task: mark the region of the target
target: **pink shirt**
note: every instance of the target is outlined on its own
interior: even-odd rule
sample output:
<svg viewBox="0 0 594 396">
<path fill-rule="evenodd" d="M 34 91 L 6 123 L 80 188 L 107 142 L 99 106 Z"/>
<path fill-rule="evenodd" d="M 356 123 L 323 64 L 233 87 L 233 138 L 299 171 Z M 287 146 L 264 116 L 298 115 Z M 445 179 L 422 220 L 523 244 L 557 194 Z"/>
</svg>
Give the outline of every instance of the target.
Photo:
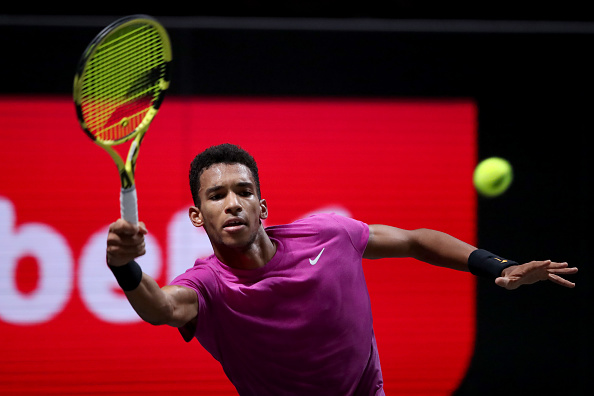
<svg viewBox="0 0 594 396">
<path fill-rule="evenodd" d="M 382 375 L 373 332 L 370 302 L 361 262 L 369 235 L 368 225 L 336 214 L 312 216 L 287 225 L 269 227 L 265 230 L 277 246 L 277 253 L 266 266 L 253 270 L 238 270 L 221 263 L 214 255 L 204 260 L 197 260 L 194 266 L 173 280 L 172 284 L 189 287 L 197 292 L 199 304 L 198 321 L 195 336 L 206 350 L 221 364 L 226 374 L 241 395 L 305 395 L 309 396 L 384 395 Z"/>
</svg>

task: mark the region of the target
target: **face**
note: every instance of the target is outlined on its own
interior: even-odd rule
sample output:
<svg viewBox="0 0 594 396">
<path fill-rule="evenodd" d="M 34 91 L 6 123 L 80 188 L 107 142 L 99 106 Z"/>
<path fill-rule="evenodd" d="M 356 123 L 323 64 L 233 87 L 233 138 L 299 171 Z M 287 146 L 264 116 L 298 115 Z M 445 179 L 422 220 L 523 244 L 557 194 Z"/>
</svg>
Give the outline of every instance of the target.
<svg viewBox="0 0 594 396">
<path fill-rule="evenodd" d="M 256 185 L 250 170 L 245 165 L 237 164 L 216 164 L 204 170 L 200 177 L 200 189 L 198 193 L 200 200 L 200 207 L 190 207 L 190 219 L 195 226 L 204 228 L 208 235 L 215 251 L 226 248 L 240 249 L 247 248 L 254 243 L 261 231 L 261 220 L 268 218 L 266 200 L 260 200 L 257 194 Z"/>
</svg>

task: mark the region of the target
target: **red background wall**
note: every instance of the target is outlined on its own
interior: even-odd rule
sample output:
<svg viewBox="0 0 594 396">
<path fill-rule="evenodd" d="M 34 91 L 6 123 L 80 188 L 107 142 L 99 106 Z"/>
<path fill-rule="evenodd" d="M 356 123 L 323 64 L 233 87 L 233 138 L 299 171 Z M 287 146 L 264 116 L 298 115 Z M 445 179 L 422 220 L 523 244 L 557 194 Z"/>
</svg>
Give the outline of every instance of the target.
<svg viewBox="0 0 594 396">
<path fill-rule="evenodd" d="M 119 216 L 119 179 L 108 155 L 90 141 L 78 127 L 69 97 L 0 97 L 0 332 L 0 393 L 131 393 L 155 394 L 174 390 L 191 391 L 195 394 L 235 394 L 218 365 L 195 341 L 186 345 L 175 329 L 146 325 L 126 311 L 127 304 L 104 264 L 104 243 L 107 225 Z M 149 228 L 149 253 L 139 262 L 163 284 L 204 251 L 204 236 L 186 221 L 187 207 L 191 204 L 187 176 L 190 160 L 201 150 L 213 144 L 229 142 L 241 145 L 254 155 L 260 167 L 263 198 L 267 198 L 270 214 L 267 225 L 289 222 L 315 211 L 335 210 L 369 223 L 384 223 L 403 228 L 435 228 L 471 243 L 476 243 L 476 198 L 470 180 L 476 160 L 477 113 L 473 101 L 454 101 L 254 99 L 216 99 L 168 97 L 141 147 L 137 173 L 140 217 Z M 363 262 L 374 309 L 375 326 L 387 393 L 449 394 L 459 385 L 469 364 L 475 336 L 475 280 L 469 275 L 404 259 Z"/>
</svg>

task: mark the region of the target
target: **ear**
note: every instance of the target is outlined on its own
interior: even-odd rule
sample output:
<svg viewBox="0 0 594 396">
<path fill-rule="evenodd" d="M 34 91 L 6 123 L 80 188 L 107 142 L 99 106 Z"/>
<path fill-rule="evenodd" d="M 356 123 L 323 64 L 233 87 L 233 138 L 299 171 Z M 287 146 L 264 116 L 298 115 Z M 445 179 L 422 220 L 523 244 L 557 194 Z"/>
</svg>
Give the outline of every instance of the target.
<svg viewBox="0 0 594 396">
<path fill-rule="evenodd" d="M 261 199 L 260 202 L 260 210 L 261 208 L 260 219 L 262 220 L 266 219 L 268 216 L 268 212 L 267 203 L 265 199 Z"/>
<path fill-rule="evenodd" d="M 199 208 L 195 206 L 193 206 L 189 208 L 189 216 L 192 223 L 195 227 L 202 227 L 204 224 L 204 220 L 202 216 L 201 212 Z"/>
</svg>

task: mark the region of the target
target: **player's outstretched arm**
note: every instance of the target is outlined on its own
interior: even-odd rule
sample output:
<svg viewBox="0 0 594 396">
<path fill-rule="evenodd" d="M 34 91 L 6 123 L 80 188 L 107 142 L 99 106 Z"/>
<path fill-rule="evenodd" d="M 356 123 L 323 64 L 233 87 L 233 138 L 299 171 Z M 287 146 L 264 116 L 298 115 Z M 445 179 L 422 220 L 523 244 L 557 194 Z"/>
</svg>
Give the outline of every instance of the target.
<svg viewBox="0 0 594 396">
<path fill-rule="evenodd" d="M 430 264 L 468 272 L 468 257 L 476 248 L 464 242 L 445 233 L 428 229 L 406 230 L 384 225 L 369 225 L 370 234 L 367 246 L 363 258 L 373 259 L 403 257 L 411 257 Z"/>
<path fill-rule="evenodd" d="M 447 234 L 430 229 L 405 230 L 383 225 L 370 225 L 370 235 L 364 258 L 373 259 L 395 257 L 411 257 L 430 264 L 465 271 L 469 271 L 478 276 L 490 277 L 498 285 L 507 289 L 515 289 L 521 285 L 530 284 L 544 280 L 548 280 L 565 287 L 575 287 L 574 283 L 567 280 L 563 276 L 577 273 L 578 269 L 574 267 L 569 267 L 567 263 L 557 263 L 549 260 L 543 261 L 534 261 L 523 264 L 519 264 L 513 261 L 504 259 L 484 250 L 474 247 Z"/>
<path fill-rule="evenodd" d="M 145 254 L 145 248 L 144 235 L 148 232 L 142 222 L 137 226 L 120 219 L 110 225 L 107 241 L 107 263 L 124 291 L 130 304 L 142 319 L 149 323 L 156 325 L 166 324 L 175 327 L 181 327 L 196 317 L 198 306 L 196 293 L 190 289 L 179 286 L 165 286 L 161 288 L 153 278 L 143 272 L 134 259 Z"/>
</svg>

